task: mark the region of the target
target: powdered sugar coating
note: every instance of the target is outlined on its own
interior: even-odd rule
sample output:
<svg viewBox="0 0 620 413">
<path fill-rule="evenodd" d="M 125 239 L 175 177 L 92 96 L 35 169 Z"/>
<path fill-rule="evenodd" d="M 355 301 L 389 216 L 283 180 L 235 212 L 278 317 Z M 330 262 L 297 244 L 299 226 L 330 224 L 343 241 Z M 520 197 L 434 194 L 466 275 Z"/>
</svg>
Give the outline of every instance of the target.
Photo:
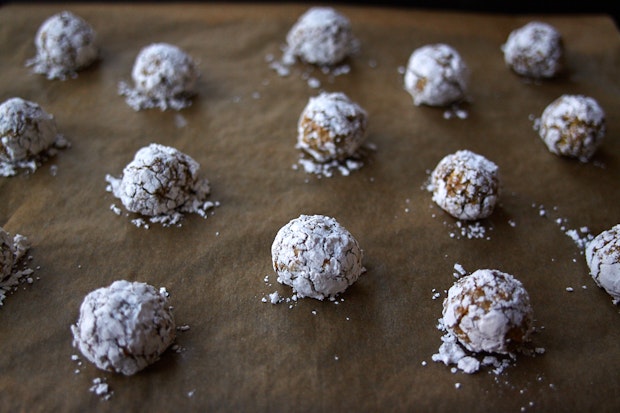
<svg viewBox="0 0 620 413">
<path fill-rule="evenodd" d="M 137 57 L 132 70 L 132 78 L 134 82 L 134 88 L 129 87 L 124 81 L 119 84 L 119 93 L 126 97 L 126 103 L 135 110 L 158 108 L 163 111 L 169 109 L 179 110 L 191 105 L 191 99 L 197 92 L 197 83 L 199 76 L 199 72 L 193 59 L 177 46 L 165 43 L 154 43 L 142 48 Z"/>
<path fill-rule="evenodd" d="M 71 326 L 73 337 L 73 346 L 81 351 L 83 355 L 100 369 L 130 375 L 134 374 L 158 360 L 160 356 L 175 339 L 175 322 L 165 294 L 145 283 L 119 280 L 106 287 L 97 289 L 87 294 L 81 305 L 79 318 L 76 324 Z"/>
<path fill-rule="evenodd" d="M 349 19 L 330 7 L 312 7 L 305 12 L 292 27 L 287 35 L 287 53 L 298 58 L 307 63 L 319 65 L 332 66 L 340 62 L 353 53 L 356 47 L 357 41 L 353 35 Z"/>
<path fill-rule="evenodd" d="M 596 100 L 590 97 L 581 95 L 562 95 L 545 108 L 540 119 L 538 132 L 550 152 L 559 155 L 578 159 L 583 162 L 589 161 L 603 141 L 606 133 L 605 113 Z"/>
<path fill-rule="evenodd" d="M 352 101 L 343 93 L 338 92 L 332 93 L 324 92 L 317 96 L 310 98 L 299 119 L 298 126 L 297 148 L 302 150 L 310 155 L 318 162 L 328 162 L 334 160 L 341 161 L 355 154 L 366 138 L 367 112 L 356 103 Z"/>
<path fill-rule="evenodd" d="M 28 168 L 36 171 L 38 158 L 53 153 L 53 149 L 65 147 L 67 143 L 62 135 L 58 133 L 54 117 L 42 109 L 39 104 L 16 97 L 7 100 L 0 105 L 0 175 L 7 176 L 14 175 L 18 168 Z"/>
<path fill-rule="evenodd" d="M 519 75 L 538 79 L 541 78 L 550 78 L 555 76 L 562 70 L 563 64 L 563 43 L 561 35 L 556 28 L 546 23 L 533 21 L 511 32 L 506 42 L 501 48 L 504 54 L 504 58 L 506 65 Z"/>
<path fill-rule="evenodd" d="M 411 94 L 415 105 L 444 106 L 464 99 L 467 90 L 468 76 L 468 67 L 457 51 L 449 45 L 440 43 L 423 46 L 415 50 L 410 56 L 404 77 L 405 90 Z"/>
<path fill-rule="evenodd" d="M 204 216 L 206 209 L 212 207 L 213 203 L 207 203 L 206 199 L 210 192 L 209 180 L 199 178 L 198 174 L 200 166 L 193 158 L 171 147 L 153 143 L 137 151 L 133 160 L 125 167 L 121 178 L 117 178 L 107 175 L 106 179 L 110 184 L 108 188 L 115 196 L 119 198 L 127 210 L 151 217 L 168 217 L 173 220 L 177 219 L 176 215 L 182 212 L 195 212 Z"/>
<path fill-rule="evenodd" d="M 96 33 L 88 23 L 80 17 L 68 11 L 63 11 L 48 18 L 38 29 L 35 39 L 35 44 L 38 54 L 27 62 L 27 66 L 32 66 L 35 73 L 44 74 L 50 79 L 57 79 L 64 80 L 68 77 L 76 77 L 78 71 L 89 66 L 98 58 L 99 52 L 96 40 Z"/>
<path fill-rule="evenodd" d="M 499 169 L 497 165 L 483 156 L 467 150 L 460 150 L 443 158 L 437 165 L 431 175 L 431 180 L 428 188 L 433 194 L 432 199 L 444 210 L 456 218 L 464 220 L 476 220 L 485 218 L 491 215 L 498 201 L 500 193 L 500 182 Z"/>
<path fill-rule="evenodd" d="M 443 321 L 447 331 L 454 335 L 465 348 L 474 352 L 488 352 L 506 354 L 516 349 L 523 344 L 529 341 L 532 330 L 533 311 L 530 302 L 529 296 L 522 283 L 511 275 L 497 270 L 481 269 L 460 279 L 448 290 L 448 294 L 443 304 Z"/>
<path fill-rule="evenodd" d="M 362 264 L 363 252 L 353 236 L 333 218 L 321 215 L 301 215 L 288 223 L 278 231 L 271 248 L 273 267 L 278 276 L 278 282 L 292 287 L 298 297 L 309 297 L 321 300 L 334 297 L 345 290 L 356 281 L 365 270 Z"/>
<path fill-rule="evenodd" d="M 620 223 L 610 229 L 603 231 L 587 244 L 585 251 L 586 262 L 590 270 L 590 274 L 598 286 L 602 288 L 612 297 L 614 304 L 620 304 Z"/>
</svg>

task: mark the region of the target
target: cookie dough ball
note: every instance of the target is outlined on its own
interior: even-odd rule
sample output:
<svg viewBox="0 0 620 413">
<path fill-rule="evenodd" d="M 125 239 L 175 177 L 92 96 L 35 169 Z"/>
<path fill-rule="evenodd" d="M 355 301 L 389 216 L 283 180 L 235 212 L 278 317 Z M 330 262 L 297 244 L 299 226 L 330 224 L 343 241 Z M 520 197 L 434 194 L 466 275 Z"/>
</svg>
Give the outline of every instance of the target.
<svg viewBox="0 0 620 413">
<path fill-rule="evenodd" d="M 404 77 L 405 90 L 411 94 L 415 105 L 446 106 L 464 99 L 467 91 L 468 75 L 468 67 L 457 51 L 451 46 L 444 44 L 433 44 L 423 46 L 415 50 L 410 56 Z"/>
<path fill-rule="evenodd" d="M 191 99 L 197 92 L 197 84 L 199 76 L 199 72 L 193 59 L 186 53 L 178 47 L 170 44 L 162 43 L 155 43 L 143 48 L 138 54 L 132 70 L 132 77 L 135 88 L 131 88 L 122 81 L 119 88 L 120 94 L 125 96 L 127 104 L 135 110 L 158 108 L 162 110 L 172 109 L 179 110 L 191 105 Z"/>
<path fill-rule="evenodd" d="M 467 150 L 460 150 L 443 158 L 432 172 L 429 189 L 433 193 L 432 198 L 441 208 L 457 219 L 468 220 L 476 220 L 485 218 L 491 215 L 499 199 L 500 187 L 499 169 L 497 165 L 483 156 Z"/>
<path fill-rule="evenodd" d="M 560 73 L 563 67 L 563 43 L 561 35 L 554 27 L 548 24 L 539 22 L 531 22 L 511 32 L 506 42 L 502 47 L 506 65 L 519 75 L 536 79 L 551 78 Z"/>
<path fill-rule="evenodd" d="M 605 113 L 594 98 L 581 95 L 562 95 L 545 108 L 540 119 L 539 134 L 550 152 L 559 155 L 578 159 L 586 163 L 594 154 L 603 141 L 606 133 Z"/>
<path fill-rule="evenodd" d="M 113 194 L 120 199 L 127 210 L 147 216 L 157 216 L 170 214 L 190 203 L 197 199 L 204 200 L 210 191 L 209 182 L 205 179 L 198 179 L 199 164 L 192 158 L 174 148 L 158 144 L 151 144 L 137 151 L 133 160 L 124 168 L 122 178 L 116 179 L 108 175 L 106 178 L 110 184 Z"/>
<path fill-rule="evenodd" d="M 602 288 L 612 297 L 614 304 L 620 304 L 620 223 L 610 229 L 602 232 L 593 239 L 586 247 L 585 254 L 587 264 L 590 270 L 591 275 L 597 285 Z"/>
<path fill-rule="evenodd" d="M 63 80 L 69 77 L 75 77 L 78 71 L 89 66 L 97 60 L 99 51 L 96 41 L 96 34 L 92 27 L 80 17 L 68 11 L 63 11 L 48 18 L 40 27 L 35 38 L 35 44 L 37 51 L 37 55 L 27 62 L 27 66 L 32 66 L 35 73 L 46 75 L 50 79 L 58 79 Z"/>
<path fill-rule="evenodd" d="M 330 93 L 324 92 L 317 96 L 310 98 L 298 121 L 298 128 L 297 147 L 310 155 L 318 162 L 328 162 L 334 160 L 341 161 L 355 154 L 365 140 L 367 123 L 367 112 L 356 103 L 352 101 L 342 92 Z"/>
<path fill-rule="evenodd" d="M 465 348 L 473 352 L 486 352 L 506 354 L 517 349 L 529 340 L 532 332 L 533 314 L 529 296 L 522 283 L 511 275 L 496 270 L 486 269 L 480 269 L 469 275 L 462 277 L 448 290 L 448 294 L 443 304 L 443 321 L 446 328 Z"/>
<path fill-rule="evenodd" d="M 18 97 L 9 99 L 0 105 L 0 164 L 11 166 L 16 166 L 30 161 L 38 155 L 43 153 L 53 146 L 57 145 L 62 146 L 65 139 L 58 133 L 54 117 L 46 112 L 36 103 Z"/>
<path fill-rule="evenodd" d="M 302 15 L 289 31 L 286 38 L 287 39 L 288 53 L 307 63 L 325 66 L 332 66 L 338 64 L 355 51 L 357 42 L 352 33 L 350 22 L 346 17 L 329 7 L 312 7 Z"/>
<path fill-rule="evenodd" d="M 354 237 L 333 218 L 321 215 L 303 215 L 290 221 L 278 231 L 271 248 L 273 267 L 278 276 L 278 282 L 292 287 L 298 297 L 309 297 L 321 300 L 325 298 L 332 298 L 341 293 L 354 283 L 365 270 L 362 264 L 363 253 Z"/>
<path fill-rule="evenodd" d="M 130 375 L 134 374 L 158 360 L 160 356 L 175 339 L 175 322 L 164 291 L 160 291 L 145 283 L 119 280 L 106 287 L 97 289 L 87 294 L 81 305 L 78 322 L 71 326 L 74 347 L 80 350 L 83 355 L 100 369 Z"/>
</svg>

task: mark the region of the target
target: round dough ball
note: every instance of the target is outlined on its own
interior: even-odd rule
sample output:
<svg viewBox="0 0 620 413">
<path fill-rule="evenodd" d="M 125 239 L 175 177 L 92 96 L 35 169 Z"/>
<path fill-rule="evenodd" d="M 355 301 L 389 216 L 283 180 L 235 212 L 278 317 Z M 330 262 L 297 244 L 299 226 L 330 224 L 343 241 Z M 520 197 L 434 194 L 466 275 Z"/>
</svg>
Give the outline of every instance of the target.
<svg viewBox="0 0 620 413">
<path fill-rule="evenodd" d="M 586 246 L 585 254 L 587 264 L 590 270 L 591 275 L 597 285 L 602 288 L 612 297 L 614 304 L 620 304 L 620 223 L 613 227 L 600 233 Z"/>
<path fill-rule="evenodd" d="M 113 283 L 108 287 L 96 289 L 87 295 L 81 304 L 79 318 L 76 324 L 71 326 L 74 347 L 80 350 L 83 355 L 100 369 L 130 375 L 134 374 L 158 360 L 160 356 L 175 339 L 175 322 L 167 300 L 166 294 L 145 283 L 120 280 Z"/>
<path fill-rule="evenodd" d="M 120 93 L 126 96 L 127 103 L 136 110 L 154 108 L 179 110 L 191 105 L 191 99 L 197 92 L 197 84 L 199 76 L 199 72 L 193 59 L 186 53 L 178 47 L 167 43 L 155 43 L 141 49 L 137 57 L 132 70 L 132 78 L 135 86 L 133 90 L 121 82 Z"/>
<path fill-rule="evenodd" d="M 326 66 L 332 66 L 339 63 L 354 52 L 356 45 L 356 40 L 352 33 L 350 22 L 346 17 L 329 7 L 312 7 L 303 14 L 293 26 L 287 34 L 288 53 L 307 63 Z"/>
<path fill-rule="evenodd" d="M 415 105 L 445 106 L 464 99 L 466 94 L 468 79 L 468 67 L 457 51 L 451 46 L 444 44 L 432 44 L 423 46 L 415 50 L 410 56 L 404 77 L 405 90 L 411 94 Z"/>
<path fill-rule="evenodd" d="M 30 159 L 51 147 L 61 138 L 57 131 L 57 127 L 53 117 L 45 111 L 36 103 L 18 97 L 9 99 L 0 105 L 0 162 L 13 164 Z"/>
<path fill-rule="evenodd" d="M 297 147 L 310 155 L 318 162 L 328 162 L 334 160 L 341 161 L 355 154 L 366 138 L 367 114 L 359 105 L 352 101 L 342 92 L 330 93 L 324 92 L 317 96 L 310 98 L 298 121 L 298 128 Z"/>
<path fill-rule="evenodd" d="M 50 79 L 65 79 L 69 76 L 76 77 L 76 72 L 91 65 L 98 57 L 99 51 L 96 41 L 96 33 L 88 23 L 78 16 L 68 11 L 63 11 L 48 18 L 40 27 L 35 38 L 35 44 L 37 51 L 37 56 L 26 63 L 34 69 L 35 73 L 44 74 Z"/>
<path fill-rule="evenodd" d="M 531 22 L 511 32 L 506 42 L 502 47 L 505 62 L 507 66 L 520 75 L 537 79 L 546 78 L 551 78 L 560 73 L 563 67 L 563 43 L 561 35 L 554 27 L 548 24 L 540 22 Z"/>
<path fill-rule="evenodd" d="M 468 220 L 476 220 L 485 218 L 491 215 L 498 201 L 500 192 L 500 182 L 499 169 L 497 165 L 483 156 L 467 150 L 460 150 L 443 158 L 437 165 L 431 175 L 430 189 L 433 194 L 432 199 L 444 210 L 457 219 Z"/>
<path fill-rule="evenodd" d="M 321 215 L 303 215 L 290 221 L 278 231 L 271 248 L 273 267 L 278 276 L 278 282 L 292 287 L 298 297 L 309 297 L 321 300 L 325 298 L 332 298 L 341 293 L 354 283 L 365 270 L 362 264 L 363 253 L 354 237 L 333 218 Z"/>
<path fill-rule="evenodd" d="M 443 304 L 443 321 L 446 328 L 464 347 L 473 352 L 489 352 L 506 354 L 517 349 L 523 344 L 529 341 L 532 329 L 533 312 L 528 294 L 521 282 L 510 275 L 497 270 L 481 269 L 461 278 L 448 290 L 448 294 Z"/>
<path fill-rule="evenodd" d="M 605 113 L 594 98 L 581 95 L 562 95 L 545 108 L 540 119 L 539 134 L 550 152 L 559 155 L 573 158 L 577 158 L 583 162 L 587 162 L 594 154 L 603 141 L 606 133 Z"/>
<path fill-rule="evenodd" d="M 209 193 L 208 181 L 198 179 L 199 164 L 192 158 L 174 148 L 158 144 L 151 144 L 137 151 L 133 160 L 124 168 L 122 178 L 118 180 L 109 179 L 113 194 L 120 199 L 127 210 L 147 216 L 156 216 L 169 214 L 196 196 L 200 197 Z"/>
</svg>

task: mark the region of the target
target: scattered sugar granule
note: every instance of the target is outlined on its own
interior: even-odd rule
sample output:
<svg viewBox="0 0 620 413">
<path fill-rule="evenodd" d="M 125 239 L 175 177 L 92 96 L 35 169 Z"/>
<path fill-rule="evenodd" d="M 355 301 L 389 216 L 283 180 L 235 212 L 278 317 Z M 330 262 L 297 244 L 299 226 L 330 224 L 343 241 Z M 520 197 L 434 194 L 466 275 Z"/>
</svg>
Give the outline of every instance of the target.
<svg viewBox="0 0 620 413">
<path fill-rule="evenodd" d="M 459 278 L 467 274 L 467 272 L 461 264 L 457 263 L 455 263 L 453 267 L 455 271 L 453 274 L 453 275 L 455 278 Z"/>
<path fill-rule="evenodd" d="M 574 292 L 574 289 L 571 287 L 567 287 L 564 289 L 568 292 Z"/>
<path fill-rule="evenodd" d="M 333 218 L 321 215 L 302 215 L 290 221 L 278 231 L 272 244 L 271 251 L 273 267 L 278 276 L 278 282 L 292 287 L 297 297 L 310 297 L 320 300 L 332 298 L 346 290 L 350 285 L 354 283 L 365 270 L 362 264 L 363 252 L 358 243 L 351 233 L 342 226 Z"/>
<path fill-rule="evenodd" d="M 97 44 L 95 31 L 85 20 L 69 11 L 63 11 L 46 19 L 37 32 L 35 38 L 35 44 L 37 52 L 36 56 L 26 62 L 26 66 L 31 67 L 35 73 L 46 75 L 48 79 L 55 79 L 64 80 L 70 77 L 76 77 L 78 72 L 94 63 L 99 58 L 99 50 Z"/>
<path fill-rule="evenodd" d="M 404 76 L 404 82 L 405 90 L 412 96 L 414 105 L 445 106 L 463 100 L 467 91 L 468 75 L 468 68 L 458 52 L 451 46 L 439 43 L 422 46 L 413 51 L 409 59 Z"/>
<path fill-rule="evenodd" d="M 62 134 L 58 133 L 56 123 L 53 116 L 42 109 L 39 104 L 18 97 L 14 97 L 7 100 L 0 105 L 0 176 L 8 177 L 16 175 L 19 169 L 25 169 L 34 172 L 43 162 L 57 153 L 58 149 L 68 148 L 69 144 Z"/>
<path fill-rule="evenodd" d="M 191 56 L 177 46 L 166 43 L 153 43 L 141 49 L 136 59 L 132 71 L 133 88 L 125 82 L 120 82 L 118 90 L 120 95 L 124 96 L 128 105 L 137 111 L 145 109 L 158 108 L 163 111 L 170 109 L 179 110 L 190 106 L 192 102 L 191 98 L 197 93 L 197 85 L 200 74 L 196 64 Z"/>
<path fill-rule="evenodd" d="M 90 391 L 98 396 L 103 400 L 108 400 L 112 397 L 113 393 L 105 379 L 106 378 L 96 378 L 92 380 L 92 386 L 88 389 Z"/>
<path fill-rule="evenodd" d="M 178 224 L 183 217 L 183 213 L 195 213 L 206 219 L 208 211 L 220 204 L 206 200 L 210 193 L 210 186 L 208 180 L 199 178 L 198 173 L 200 166 L 194 159 L 172 147 L 156 144 L 151 144 L 140 149 L 135 155 L 134 159 L 124 168 L 122 178 L 117 178 L 107 175 L 106 180 L 109 184 L 106 189 L 119 199 L 128 211 L 146 216 L 151 223 L 160 223 L 166 226 Z M 146 224 L 143 220 L 133 222 L 138 226 Z"/>
<path fill-rule="evenodd" d="M 100 369 L 130 375 L 134 374 L 158 360 L 161 354 L 172 344 L 176 335 L 175 322 L 165 294 L 145 283 L 119 280 L 107 287 L 97 289 L 87 294 L 81 305 L 77 323 L 71 326 L 73 337 L 73 345 L 90 361 Z"/>
</svg>

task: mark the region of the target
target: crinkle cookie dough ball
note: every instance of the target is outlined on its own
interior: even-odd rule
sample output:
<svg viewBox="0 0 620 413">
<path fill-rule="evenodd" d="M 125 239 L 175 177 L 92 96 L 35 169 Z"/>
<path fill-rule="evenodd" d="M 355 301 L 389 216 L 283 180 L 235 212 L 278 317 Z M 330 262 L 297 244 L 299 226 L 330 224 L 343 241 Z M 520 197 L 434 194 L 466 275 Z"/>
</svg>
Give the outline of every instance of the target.
<svg viewBox="0 0 620 413">
<path fill-rule="evenodd" d="M 191 99 L 197 92 L 197 83 L 199 76 L 199 72 L 193 59 L 186 53 L 178 47 L 167 43 L 155 43 L 141 49 L 137 57 L 132 70 L 132 77 L 134 84 L 133 89 L 121 81 L 119 92 L 126 97 L 126 101 L 133 109 L 138 110 L 152 108 L 179 110 L 191 105 Z"/>
<path fill-rule="evenodd" d="M 443 158 L 437 165 L 431 175 L 431 180 L 429 188 L 433 194 L 432 199 L 444 210 L 454 217 L 463 220 L 476 220 L 485 218 L 491 215 L 499 199 L 500 187 L 499 169 L 497 165 L 483 156 L 467 150 L 460 150 Z"/>
<path fill-rule="evenodd" d="M 606 133 L 605 113 L 594 98 L 581 95 L 562 95 L 545 108 L 540 119 L 539 134 L 550 152 L 559 155 L 578 159 L 584 162 L 588 161 L 594 154 L 603 141 Z"/>
<path fill-rule="evenodd" d="M 506 354 L 517 349 L 523 344 L 529 341 L 532 330 L 533 311 L 530 302 L 529 296 L 522 283 L 511 275 L 496 270 L 480 269 L 469 275 L 461 278 L 448 290 L 448 295 L 443 304 L 443 321 L 446 328 L 467 349 L 474 352 L 489 352 Z"/>
<path fill-rule="evenodd" d="M 30 159 L 54 145 L 62 137 L 58 134 L 56 124 L 52 115 L 48 114 L 36 103 L 15 97 L 8 100 L 0 105 L 0 162 L 13 164 Z"/>
<path fill-rule="evenodd" d="M 298 121 L 298 128 L 297 147 L 310 155 L 318 162 L 326 162 L 334 160 L 343 160 L 355 154 L 366 138 L 367 112 L 356 103 L 352 101 L 344 94 L 339 92 L 333 93 L 324 92 L 317 96 L 310 98 Z"/>
<path fill-rule="evenodd" d="M 202 197 L 209 193 L 208 181 L 198 179 L 199 165 L 194 159 L 174 148 L 158 144 L 151 144 L 137 151 L 134 158 L 123 170 L 123 175 L 121 179 L 115 179 L 109 176 L 106 178 L 111 185 L 113 194 L 120 199 L 127 210 L 147 216 L 156 216 L 169 214 L 195 197 Z"/>
<path fill-rule="evenodd" d="M 86 296 L 81 304 L 79 318 L 76 324 L 71 326 L 73 337 L 73 346 L 80 350 L 85 357 L 100 369 L 128 375 L 132 375 L 158 360 L 160 356 L 175 339 L 175 322 L 165 294 L 145 283 L 120 280 L 113 283 L 109 286 L 92 291 Z"/>
<path fill-rule="evenodd" d="M 346 17 L 329 7 L 312 7 L 300 17 L 287 34 L 288 53 L 307 63 L 326 66 L 332 66 L 339 63 L 354 52 L 357 42 L 352 33 L 350 22 Z"/>
<path fill-rule="evenodd" d="M 612 298 L 615 304 L 620 304 L 620 223 L 610 229 L 602 232 L 593 239 L 586 247 L 585 254 L 590 273 L 597 285 L 605 290 Z"/>
<path fill-rule="evenodd" d="M 561 35 L 554 27 L 548 24 L 539 22 L 531 22 L 511 32 L 506 42 L 502 47 L 505 62 L 507 66 L 520 75 L 537 79 L 553 77 L 560 73 L 563 67 L 563 43 Z"/>
<path fill-rule="evenodd" d="M 468 74 L 468 68 L 458 52 L 451 46 L 444 44 L 433 44 L 423 46 L 413 51 L 409 59 L 404 78 L 405 90 L 411 94 L 415 105 L 445 106 L 464 99 L 467 90 Z"/>
<path fill-rule="evenodd" d="M 309 297 L 321 300 L 333 297 L 347 289 L 350 285 L 354 283 L 365 270 L 362 264 L 363 253 L 354 237 L 333 218 L 320 215 L 303 215 L 290 221 L 278 231 L 271 248 L 273 267 L 278 276 L 278 282 L 292 287 L 299 297 Z"/>
<path fill-rule="evenodd" d="M 48 18 L 40 27 L 35 38 L 35 44 L 37 51 L 36 57 L 28 61 L 27 65 L 32 66 L 35 73 L 44 74 L 50 79 L 64 79 L 69 76 L 75 76 L 76 72 L 91 65 L 98 57 L 99 51 L 96 41 L 96 33 L 88 23 L 78 16 L 68 11 L 63 11 Z"/>
</svg>

